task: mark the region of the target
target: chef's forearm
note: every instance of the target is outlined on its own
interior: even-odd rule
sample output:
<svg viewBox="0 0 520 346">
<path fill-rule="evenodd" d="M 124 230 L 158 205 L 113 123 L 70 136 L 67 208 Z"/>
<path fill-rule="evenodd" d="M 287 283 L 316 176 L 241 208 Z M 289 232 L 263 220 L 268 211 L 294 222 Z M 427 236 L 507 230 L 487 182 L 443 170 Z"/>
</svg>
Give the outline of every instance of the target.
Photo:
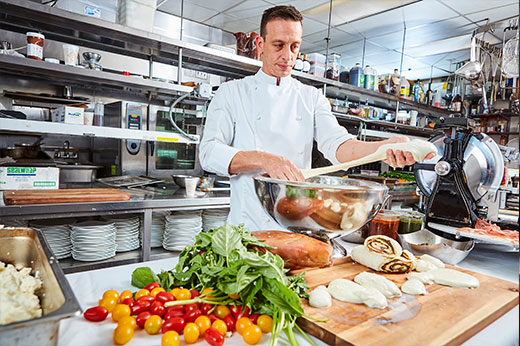
<svg viewBox="0 0 520 346">
<path fill-rule="evenodd" d="M 378 149 L 380 145 L 387 143 L 387 141 L 369 142 L 365 142 L 355 139 L 351 139 L 342 143 L 338 148 L 336 154 L 338 161 L 342 163 L 358 159 L 373 153 Z"/>
<path fill-rule="evenodd" d="M 262 160 L 262 156 L 267 154 L 259 151 L 239 151 L 232 159 L 229 165 L 229 174 L 237 174 L 243 172 L 258 170 L 263 168 Z"/>
</svg>

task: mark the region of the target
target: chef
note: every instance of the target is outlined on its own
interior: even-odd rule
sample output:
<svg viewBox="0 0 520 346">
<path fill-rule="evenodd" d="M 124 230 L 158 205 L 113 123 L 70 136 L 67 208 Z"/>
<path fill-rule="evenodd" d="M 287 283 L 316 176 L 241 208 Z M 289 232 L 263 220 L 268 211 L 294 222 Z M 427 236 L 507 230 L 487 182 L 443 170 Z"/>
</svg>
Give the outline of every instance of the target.
<svg viewBox="0 0 520 346">
<path fill-rule="evenodd" d="M 202 167 L 207 171 L 230 177 L 231 189 L 231 209 L 228 222 L 237 225 L 241 223 L 252 230 L 283 230 L 264 210 L 255 194 L 253 176 L 265 171 L 272 178 L 296 181 L 304 180 L 300 170 L 311 168 L 311 156 L 314 139 L 325 157 L 335 164 L 360 158 L 374 152 L 381 144 L 409 141 L 406 137 L 396 137 L 380 142 L 360 142 L 337 122 L 331 111 L 330 103 L 320 91 L 314 87 L 306 85 L 291 77 L 291 72 L 299 52 L 302 38 L 302 14 L 292 6 L 277 6 L 266 10 L 262 16 L 260 34 L 255 41 L 264 65 L 255 75 L 224 83 L 220 86 L 209 107 L 199 155 Z M 394 167 L 402 167 L 416 162 L 409 152 L 388 150 L 385 162 Z"/>
</svg>

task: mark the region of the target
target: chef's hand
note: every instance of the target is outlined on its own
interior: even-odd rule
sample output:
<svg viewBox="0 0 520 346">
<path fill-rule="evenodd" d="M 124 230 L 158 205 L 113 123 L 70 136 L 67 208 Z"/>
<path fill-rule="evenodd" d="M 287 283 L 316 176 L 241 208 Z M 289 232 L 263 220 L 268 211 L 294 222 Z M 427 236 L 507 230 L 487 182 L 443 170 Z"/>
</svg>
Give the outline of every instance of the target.
<svg viewBox="0 0 520 346">
<path fill-rule="evenodd" d="M 386 159 L 382 161 L 394 168 L 401 168 L 407 165 L 413 165 L 416 161 L 413 156 L 410 152 L 404 152 L 400 150 L 396 150 L 396 151 L 389 149 L 386 154 Z M 401 143 L 410 141 L 408 137 L 404 136 L 396 136 L 382 142 L 382 144 L 395 143 Z M 429 159 L 434 157 L 435 155 L 434 153 L 429 153 L 424 159 Z"/>
<path fill-rule="evenodd" d="M 364 110 L 362 109 L 353 108 L 349 108 L 347 112 L 347 114 L 354 115 L 359 117 L 363 117 L 364 113 Z"/>
<path fill-rule="evenodd" d="M 295 166 L 293 162 L 286 158 L 285 157 L 268 153 L 264 153 L 262 160 L 262 167 L 271 178 L 284 180 L 295 181 L 303 181 L 305 180 L 300 170 Z"/>
</svg>

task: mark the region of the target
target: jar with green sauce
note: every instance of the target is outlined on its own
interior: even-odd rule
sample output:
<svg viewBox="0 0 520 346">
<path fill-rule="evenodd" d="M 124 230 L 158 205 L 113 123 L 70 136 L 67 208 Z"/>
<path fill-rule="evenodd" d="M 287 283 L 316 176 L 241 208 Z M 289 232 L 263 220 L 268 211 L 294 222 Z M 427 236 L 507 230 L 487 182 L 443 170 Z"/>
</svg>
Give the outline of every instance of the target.
<svg viewBox="0 0 520 346">
<path fill-rule="evenodd" d="M 410 212 L 406 212 L 402 213 L 400 217 L 400 221 L 398 231 L 399 234 L 405 234 L 412 233 L 418 231 L 422 229 L 423 220 L 425 215 L 419 212 L 412 211 Z"/>
</svg>

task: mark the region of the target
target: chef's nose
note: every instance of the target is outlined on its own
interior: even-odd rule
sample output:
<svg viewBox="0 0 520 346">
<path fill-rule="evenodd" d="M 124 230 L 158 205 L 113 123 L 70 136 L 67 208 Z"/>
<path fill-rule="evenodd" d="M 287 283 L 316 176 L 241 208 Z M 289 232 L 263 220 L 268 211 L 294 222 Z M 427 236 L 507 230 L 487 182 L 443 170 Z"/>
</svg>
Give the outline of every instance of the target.
<svg viewBox="0 0 520 346">
<path fill-rule="evenodd" d="M 283 50 L 283 57 L 287 62 L 291 62 L 292 60 L 292 52 L 290 46 L 285 46 Z"/>
</svg>

